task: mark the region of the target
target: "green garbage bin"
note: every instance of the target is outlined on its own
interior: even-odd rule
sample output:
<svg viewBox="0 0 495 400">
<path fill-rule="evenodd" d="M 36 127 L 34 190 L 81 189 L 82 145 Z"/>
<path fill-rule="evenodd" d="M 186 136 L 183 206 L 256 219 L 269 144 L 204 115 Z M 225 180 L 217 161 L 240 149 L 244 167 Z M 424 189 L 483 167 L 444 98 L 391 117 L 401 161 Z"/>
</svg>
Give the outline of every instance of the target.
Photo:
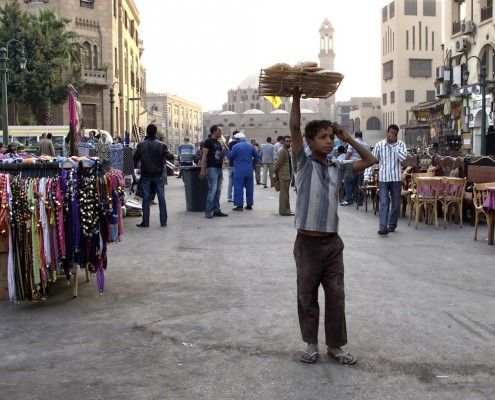
<svg viewBox="0 0 495 400">
<path fill-rule="evenodd" d="M 208 183 L 206 178 L 202 180 L 199 178 L 201 167 L 199 166 L 185 166 L 180 168 L 185 187 L 186 207 L 187 211 L 199 212 L 205 210 L 207 194 L 208 194 Z"/>
</svg>

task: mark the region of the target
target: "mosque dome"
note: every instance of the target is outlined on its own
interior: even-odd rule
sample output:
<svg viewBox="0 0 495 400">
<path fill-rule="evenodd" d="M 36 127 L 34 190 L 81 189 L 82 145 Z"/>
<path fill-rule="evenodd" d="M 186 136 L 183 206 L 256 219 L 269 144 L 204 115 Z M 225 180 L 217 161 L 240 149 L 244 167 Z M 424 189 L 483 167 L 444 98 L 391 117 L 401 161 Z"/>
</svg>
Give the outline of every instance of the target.
<svg viewBox="0 0 495 400">
<path fill-rule="evenodd" d="M 235 112 L 226 110 L 227 111 L 223 111 L 218 114 L 220 115 L 238 115 Z"/>
<path fill-rule="evenodd" d="M 285 110 L 279 109 L 277 109 L 272 111 L 271 110 L 270 114 L 287 114 L 289 113 Z"/>
<path fill-rule="evenodd" d="M 250 75 L 245 78 L 240 82 L 238 87 L 241 89 L 255 88 L 257 89 L 259 85 L 259 75 L 257 74 L 253 74 L 251 75 Z"/>
<path fill-rule="evenodd" d="M 260 110 L 256 109 L 249 109 L 242 113 L 245 114 L 264 114 L 264 112 Z"/>
<path fill-rule="evenodd" d="M 316 113 L 312 110 L 308 109 L 302 109 L 300 110 L 301 114 L 314 114 Z"/>
</svg>

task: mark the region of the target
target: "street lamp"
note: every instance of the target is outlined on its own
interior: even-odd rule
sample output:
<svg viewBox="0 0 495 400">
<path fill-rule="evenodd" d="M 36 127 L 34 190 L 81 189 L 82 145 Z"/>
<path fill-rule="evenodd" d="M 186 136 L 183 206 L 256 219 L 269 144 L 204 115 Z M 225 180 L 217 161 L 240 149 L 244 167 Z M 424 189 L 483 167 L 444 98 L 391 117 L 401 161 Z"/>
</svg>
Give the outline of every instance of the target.
<svg viewBox="0 0 495 400">
<path fill-rule="evenodd" d="M 114 105 L 115 103 L 114 98 L 115 96 L 114 91 L 114 87 L 118 82 L 119 81 L 115 81 L 109 88 L 109 93 L 110 113 L 110 134 L 112 138 L 114 138 L 114 134 L 113 130 L 114 126 L 114 115 L 113 117 L 114 109 Z"/>
<path fill-rule="evenodd" d="M 22 71 L 26 68 L 27 60 L 25 56 L 24 46 L 23 43 L 16 39 L 10 39 L 5 46 L 0 48 L 0 70 L 2 85 L 1 91 L 2 97 L 1 109 L 2 119 L 3 141 L 4 145 L 7 145 L 8 141 L 8 101 L 7 74 L 9 69 L 7 64 L 9 60 L 8 55 L 8 47 L 12 42 L 20 44 L 21 48 L 19 60 L 19 66 Z"/>
<path fill-rule="evenodd" d="M 466 61 L 466 68 L 463 73 L 464 82 L 467 84 L 469 77 L 468 63 L 470 59 L 474 58 L 479 62 L 480 66 L 480 73 L 478 78 L 481 91 L 481 102 L 482 116 L 481 125 L 480 148 L 480 155 L 486 155 L 486 88 L 487 84 L 486 77 L 487 79 L 486 67 L 481 61 L 478 56 L 473 55 L 468 57 Z"/>
</svg>

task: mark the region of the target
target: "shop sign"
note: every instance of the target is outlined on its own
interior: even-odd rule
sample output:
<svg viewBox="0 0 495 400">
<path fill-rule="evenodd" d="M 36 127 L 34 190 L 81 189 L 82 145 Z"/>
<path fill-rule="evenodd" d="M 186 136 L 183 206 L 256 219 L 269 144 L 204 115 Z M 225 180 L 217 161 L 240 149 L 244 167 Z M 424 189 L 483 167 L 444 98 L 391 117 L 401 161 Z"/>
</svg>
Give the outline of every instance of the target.
<svg viewBox="0 0 495 400">
<path fill-rule="evenodd" d="M 474 128 L 475 118 L 478 113 L 481 109 L 482 101 L 482 96 L 479 94 L 472 96 L 472 103 L 469 114 L 469 119 L 468 124 L 469 128 Z M 490 94 L 485 96 L 485 110 L 487 117 L 487 127 L 493 124 L 493 120 L 491 110 L 492 112 L 492 97 Z"/>
</svg>

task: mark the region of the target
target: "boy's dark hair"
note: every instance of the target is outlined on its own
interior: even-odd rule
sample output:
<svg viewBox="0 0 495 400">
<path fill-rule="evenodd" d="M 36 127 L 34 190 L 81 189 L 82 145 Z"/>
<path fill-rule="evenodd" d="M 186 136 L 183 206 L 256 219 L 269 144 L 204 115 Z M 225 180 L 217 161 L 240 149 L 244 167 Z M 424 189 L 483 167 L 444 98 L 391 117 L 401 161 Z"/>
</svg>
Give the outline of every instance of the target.
<svg viewBox="0 0 495 400">
<path fill-rule="evenodd" d="M 149 124 L 147 127 L 146 131 L 146 135 L 151 137 L 155 137 L 157 133 L 157 129 L 156 125 L 152 124 Z"/>
<path fill-rule="evenodd" d="M 51 139 L 52 137 L 52 133 L 47 133 L 46 137 L 47 139 Z"/>
<path fill-rule="evenodd" d="M 399 129 L 398 125 L 394 124 L 392 124 L 388 126 L 387 131 L 388 132 L 392 129 L 397 131 L 398 133 L 400 129 Z"/>
<path fill-rule="evenodd" d="M 284 136 L 280 135 L 277 137 L 277 142 L 279 142 L 284 139 Z"/>
<path fill-rule="evenodd" d="M 326 129 L 333 126 L 332 122 L 328 120 L 313 120 L 308 123 L 305 128 L 304 133 L 304 138 L 313 140 L 316 136 L 319 131 Z"/>
<path fill-rule="evenodd" d="M 337 152 L 341 154 L 345 153 L 346 151 L 345 147 L 342 145 L 337 148 Z"/>
<path fill-rule="evenodd" d="M 218 125 L 214 125 L 210 127 L 210 134 L 212 134 L 218 129 Z"/>
<path fill-rule="evenodd" d="M 271 137 L 267 137 L 266 140 L 267 143 L 271 143 L 272 138 Z"/>
</svg>

